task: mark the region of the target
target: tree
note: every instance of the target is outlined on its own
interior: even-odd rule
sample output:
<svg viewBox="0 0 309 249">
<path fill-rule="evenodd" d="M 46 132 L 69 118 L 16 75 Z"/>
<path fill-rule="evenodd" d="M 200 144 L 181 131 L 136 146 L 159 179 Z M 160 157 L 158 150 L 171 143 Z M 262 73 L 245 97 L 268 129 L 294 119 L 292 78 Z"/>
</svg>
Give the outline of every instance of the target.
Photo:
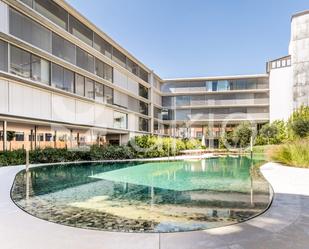
<svg viewBox="0 0 309 249">
<path fill-rule="evenodd" d="M 305 137 L 309 135 L 309 106 L 301 106 L 301 107 L 295 110 L 289 119 L 288 122 L 289 137 L 293 139 L 296 138 L 301 138 Z"/>
<path fill-rule="evenodd" d="M 13 131 L 7 131 L 7 140 L 10 144 L 10 151 L 11 149 L 11 141 L 13 141 L 14 137 L 15 139 L 16 133 Z"/>
<path fill-rule="evenodd" d="M 278 133 L 278 130 L 276 126 L 268 123 L 269 124 L 266 124 L 262 127 L 260 131 L 260 135 L 267 140 L 267 144 L 269 145 L 270 143 L 270 139 L 272 139 L 276 137 Z"/>
<path fill-rule="evenodd" d="M 287 138 L 287 134 L 285 122 L 282 120 L 276 120 L 270 124 L 266 124 L 263 126 L 259 132 L 259 135 L 256 141 L 257 141 L 259 145 L 261 145 L 266 144 L 266 140 L 267 142 L 267 144 L 278 144 L 282 143 Z"/>
<path fill-rule="evenodd" d="M 294 134 L 298 137 L 303 138 L 309 136 L 309 120 L 297 120 L 293 122 L 291 126 L 292 129 Z"/>
<path fill-rule="evenodd" d="M 253 134 L 253 130 L 251 124 L 248 122 L 243 122 L 237 126 L 233 132 L 232 136 L 233 142 L 234 140 L 235 145 L 241 148 L 245 148 L 245 147 L 249 146 L 251 137 Z"/>
</svg>

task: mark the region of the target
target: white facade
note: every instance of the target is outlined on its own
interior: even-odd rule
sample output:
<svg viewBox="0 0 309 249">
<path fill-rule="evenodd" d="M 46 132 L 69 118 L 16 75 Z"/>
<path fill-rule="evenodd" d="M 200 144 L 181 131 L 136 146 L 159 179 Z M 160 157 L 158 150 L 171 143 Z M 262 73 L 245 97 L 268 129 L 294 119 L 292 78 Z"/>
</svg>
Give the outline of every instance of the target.
<svg viewBox="0 0 309 249">
<path fill-rule="evenodd" d="M 291 56 L 292 60 L 293 87 L 294 99 L 294 109 L 302 105 L 309 105 L 309 11 L 305 11 L 300 13 L 296 14 L 292 17 L 291 26 L 291 39 L 289 48 L 289 52 Z"/>
<path fill-rule="evenodd" d="M 269 73 L 269 116 L 270 122 L 277 120 L 287 120 L 291 114 L 293 110 L 293 83 L 292 70 L 291 65 L 287 67 L 282 67 L 271 69 Z"/>
</svg>

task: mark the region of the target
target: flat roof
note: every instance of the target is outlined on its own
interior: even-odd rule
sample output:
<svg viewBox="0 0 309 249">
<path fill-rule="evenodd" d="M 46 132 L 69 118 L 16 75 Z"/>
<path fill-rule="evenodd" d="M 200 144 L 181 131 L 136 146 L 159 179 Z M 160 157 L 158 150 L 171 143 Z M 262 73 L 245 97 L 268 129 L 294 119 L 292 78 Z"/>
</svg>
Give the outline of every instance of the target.
<svg viewBox="0 0 309 249">
<path fill-rule="evenodd" d="M 292 15 L 291 20 L 295 17 L 301 16 L 304 15 L 309 14 L 309 9 L 302 11 L 296 13 Z"/>
</svg>

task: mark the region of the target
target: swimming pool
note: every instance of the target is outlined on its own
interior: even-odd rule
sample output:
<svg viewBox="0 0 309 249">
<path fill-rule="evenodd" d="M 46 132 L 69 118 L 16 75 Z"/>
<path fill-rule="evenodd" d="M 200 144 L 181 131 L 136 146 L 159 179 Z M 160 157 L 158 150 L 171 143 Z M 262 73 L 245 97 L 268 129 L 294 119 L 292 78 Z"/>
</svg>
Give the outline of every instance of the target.
<svg viewBox="0 0 309 249">
<path fill-rule="evenodd" d="M 82 228 L 113 231 L 132 232 L 168 232 L 189 231 L 223 226 L 243 221 L 255 216 L 264 211 L 270 203 L 272 194 L 270 186 L 260 174 L 257 165 L 262 161 L 252 160 L 246 157 L 231 158 L 227 157 L 197 160 L 107 163 L 85 163 L 79 164 L 53 165 L 31 168 L 28 172 L 22 171 L 17 175 L 11 193 L 12 199 L 19 207 L 32 215 L 45 220 L 65 225 Z"/>
</svg>

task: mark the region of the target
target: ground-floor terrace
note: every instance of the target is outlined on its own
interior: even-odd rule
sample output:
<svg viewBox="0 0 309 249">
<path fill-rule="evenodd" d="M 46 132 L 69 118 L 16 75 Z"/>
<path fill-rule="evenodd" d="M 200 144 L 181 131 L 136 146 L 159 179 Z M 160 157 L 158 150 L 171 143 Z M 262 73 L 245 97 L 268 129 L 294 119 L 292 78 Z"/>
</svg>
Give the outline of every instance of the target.
<svg viewBox="0 0 309 249">
<path fill-rule="evenodd" d="M 109 144 L 116 145 L 123 144 L 127 142 L 129 138 L 129 132 L 124 130 L 118 129 L 91 127 L 60 123 L 52 123 L 43 121 L 5 117 L 0 117 L 0 150 L 10 150 L 23 149 L 32 150 L 36 148 L 41 148 L 41 149 L 49 147 L 54 148 L 63 148 L 72 149 L 96 144 L 97 145 L 105 145 Z"/>
<path fill-rule="evenodd" d="M 45 221 L 34 217 L 26 213 L 17 207 L 11 199 L 10 192 L 15 176 L 25 166 L 7 167 L 0 168 L 0 244 L 2 249 L 19 249 L 24 248 L 39 249 L 44 248 L 49 249 L 93 249 L 111 249 L 115 248 L 120 249 L 150 249 L 154 248 L 169 249 L 177 248 L 188 249 L 192 248 L 225 249 L 307 249 L 309 242 L 309 217 L 308 213 L 309 199 L 309 170 L 287 167 L 272 163 L 268 163 L 261 167 L 261 172 L 274 189 L 274 198 L 271 206 L 266 212 L 257 217 L 245 222 L 224 227 L 192 232 L 158 233 L 132 233 L 108 232 L 91 230 L 69 227 Z"/>
<path fill-rule="evenodd" d="M 113 128 L 104 128 L 88 126 L 82 126 L 65 123 L 48 122 L 44 121 L 11 117 L 0 116 L 0 151 L 5 150 L 10 150 L 23 149 L 32 150 L 36 148 L 65 148 L 72 149 L 96 144 L 100 146 L 109 144 L 114 145 L 126 144 L 133 136 L 145 134 L 143 132 L 139 132 Z M 230 132 L 240 123 L 245 120 L 235 120 L 228 123 L 221 121 L 211 122 L 207 121 L 191 122 L 166 122 L 154 126 L 154 134 L 162 136 L 167 136 L 181 138 L 196 138 L 202 140 L 205 147 L 218 148 L 220 138 L 224 132 Z M 252 127 L 259 130 L 266 121 L 256 121 L 252 122 Z"/>
</svg>

